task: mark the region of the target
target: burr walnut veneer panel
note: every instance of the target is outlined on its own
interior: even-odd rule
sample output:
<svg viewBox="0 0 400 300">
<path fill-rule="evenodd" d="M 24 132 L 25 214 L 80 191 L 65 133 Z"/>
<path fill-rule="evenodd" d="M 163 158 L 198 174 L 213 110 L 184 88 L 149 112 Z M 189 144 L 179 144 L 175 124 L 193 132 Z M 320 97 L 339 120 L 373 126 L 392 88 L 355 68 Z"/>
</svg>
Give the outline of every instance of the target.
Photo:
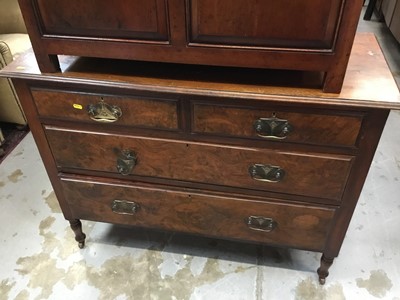
<svg viewBox="0 0 400 300">
<path fill-rule="evenodd" d="M 332 222 L 335 211 L 334 209 L 315 206 L 294 205 L 276 202 L 256 201 L 229 195 L 218 195 L 169 190 L 157 187 L 130 185 L 125 182 L 105 182 L 93 180 L 61 178 L 65 196 L 74 214 L 78 217 L 84 219 L 168 230 L 241 240 L 251 240 L 257 242 L 267 242 L 271 244 L 288 246 L 305 249 L 322 250 L 326 241 L 326 235 Z M 261 211 L 276 222 L 276 227 L 268 234 L 264 231 L 250 228 L 246 223 L 247 219 Z M 114 212 L 109 208 L 114 200 L 121 200 L 136 203 L 136 211 L 134 215 Z"/>
<path fill-rule="evenodd" d="M 89 170 L 117 173 L 117 161 L 123 151 L 131 151 L 136 157 L 137 161 L 128 174 L 203 183 L 269 191 L 332 199 L 340 201 L 352 163 L 352 156 L 311 153 L 304 153 L 292 151 L 276 151 L 245 147 L 199 143 L 183 140 L 179 141 L 122 135 L 111 135 L 100 132 L 89 132 L 75 131 L 62 128 L 46 127 L 46 135 L 57 165 L 62 170 L 66 169 Z M 268 182 L 254 179 L 249 172 L 249 168 L 256 164 L 278 166 L 286 173 L 276 182 Z"/>
</svg>

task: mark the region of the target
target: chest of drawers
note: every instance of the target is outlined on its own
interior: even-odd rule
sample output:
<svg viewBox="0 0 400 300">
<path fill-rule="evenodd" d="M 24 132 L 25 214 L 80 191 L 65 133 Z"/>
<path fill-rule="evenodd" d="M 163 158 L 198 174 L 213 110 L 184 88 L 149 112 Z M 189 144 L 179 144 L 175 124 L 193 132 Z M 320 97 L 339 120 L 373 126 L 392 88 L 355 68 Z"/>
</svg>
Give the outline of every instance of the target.
<svg viewBox="0 0 400 300">
<path fill-rule="evenodd" d="M 325 92 L 340 92 L 363 1 L 359 0 L 288 0 L 283 1 L 259 0 L 116 0 L 112 1 L 100 0 L 93 1 L 63 0 L 19 0 L 20 5 L 40 68 L 44 72 L 54 72 L 59 70 L 58 54 L 191 64 L 260 68 L 302 70 L 323 72 L 326 76 L 322 86 Z"/>
<path fill-rule="evenodd" d="M 34 55 L 30 52 L 2 71 L 2 75 L 12 77 L 46 168 L 65 217 L 70 222 L 80 246 L 84 246 L 85 236 L 82 231 L 80 219 L 166 230 L 315 251 L 323 253 L 318 273 L 320 282 L 324 284 L 330 265 L 339 252 L 389 111 L 400 107 L 400 95 L 374 37 L 366 34 L 357 37 L 344 89 L 340 95 L 328 95 L 314 89 L 278 87 L 255 80 L 273 80 L 260 70 L 250 73 L 226 68 L 176 67 L 145 63 L 113 61 L 65 57 L 62 65 L 63 73 L 41 74 L 35 64 Z M 372 78 L 379 78 L 379 86 L 370 83 Z M 368 71 L 363 65 L 374 66 Z M 285 73 L 284 77 L 287 81 L 291 76 Z"/>
</svg>

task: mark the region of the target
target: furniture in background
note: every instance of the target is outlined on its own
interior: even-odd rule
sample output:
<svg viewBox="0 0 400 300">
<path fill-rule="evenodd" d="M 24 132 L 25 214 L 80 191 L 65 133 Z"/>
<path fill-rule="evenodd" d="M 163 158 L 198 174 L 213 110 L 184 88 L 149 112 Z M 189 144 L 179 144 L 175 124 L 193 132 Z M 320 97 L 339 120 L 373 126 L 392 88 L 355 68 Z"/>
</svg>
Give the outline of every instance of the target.
<svg viewBox="0 0 400 300">
<path fill-rule="evenodd" d="M 1 157 L 4 153 L 4 148 L 3 150 L 2 146 L 4 142 L 5 141 L 4 136 L 0 127 L 0 155 Z"/>
<path fill-rule="evenodd" d="M 377 0 L 369 0 L 368 3 L 368 4 L 363 17 L 364 20 L 370 20 L 375 9 L 376 9 L 377 5 Z M 365 4 L 365 0 L 364 0 L 364 4 Z M 380 2 L 379 5 L 377 6 L 380 6 Z"/>
<path fill-rule="evenodd" d="M 26 31 L 17 0 L 0 0 L 0 70 L 12 62 L 21 53 L 31 48 L 29 37 Z M 13 85 L 10 79 L 2 78 L 0 80 L 0 122 L 14 123 L 20 125 L 26 125 L 27 123 L 24 113 L 14 89 Z"/>
<path fill-rule="evenodd" d="M 364 15 L 364 20 L 370 20 L 372 15 L 375 10 L 376 15 L 377 13 L 378 19 L 383 19 L 389 29 L 392 33 L 396 40 L 400 43 L 400 0 L 370 0 L 367 7 L 366 11 Z"/>
<path fill-rule="evenodd" d="M 216 0 L 103 0 L 91 1 L 69 0 L 19 0 L 21 8 L 41 72 L 59 72 L 57 54 L 177 63 L 259 68 L 302 70 L 323 72 L 325 76 L 322 86 L 324 91 L 334 93 L 340 92 L 361 10 L 364 0 L 306 0 L 300 1 Z"/>
<path fill-rule="evenodd" d="M 304 72 L 194 66 L 87 58 L 63 57 L 60 73 L 40 73 L 33 53 L 28 53 L 1 71 L 0 75 L 12 78 L 28 119 L 29 124 L 65 218 L 69 221 L 80 247 L 84 246 L 86 236 L 82 231 L 80 219 L 166 230 L 321 252 L 322 256 L 318 272 L 320 284 L 324 284 L 330 266 L 338 255 L 382 132 L 390 109 L 400 109 L 400 94 L 375 37 L 371 34 L 358 34 L 356 38 L 341 94 L 326 94 L 315 88 L 321 81 L 320 77 L 311 77 Z"/>
<path fill-rule="evenodd" d="M 382 3 L 382 11 L 385 21 L 385 22 L 395 38 L 400 44 L 400 1 L 398 0 L 383 0 Z"/>
</svg>

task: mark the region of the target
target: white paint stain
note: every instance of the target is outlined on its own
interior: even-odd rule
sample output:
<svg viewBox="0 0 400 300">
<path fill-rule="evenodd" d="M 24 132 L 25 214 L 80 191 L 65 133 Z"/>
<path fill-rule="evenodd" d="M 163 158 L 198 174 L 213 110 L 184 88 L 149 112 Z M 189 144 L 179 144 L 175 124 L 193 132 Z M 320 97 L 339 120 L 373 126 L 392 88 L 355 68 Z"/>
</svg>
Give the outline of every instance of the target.
<svg viewBox="0 0 400 300">
<path fill-rule="evenodd" d="M 14 183 L 18 182 L 20 178 L 23 174 L 24 173 L 20 170 L 22 169 L 18 169 L 16 170 L 12 173 L 12 174 L 8 176 L 9 181 L 13 182 Z"/>
<path fill-rule="evenodd" d="M 53 190 L 48 196 L 44 198 L 44 199 L 46 203 L 49 207 L 50 208 L 52 213 L 60 213 L 62 212 L 58 201 L 56 196 Z M 43 193 L 42 194 L 43 196 Z"/>
<path fill-rule="evenodd" d="M 386 273 L 382 270 L 374 270 L 370 272 L 370 276 L 368 279 L 364 279 L 360 278 L 356 279 L 357 286 L 360 288 L 364 288 L 372 295 L 379 298 L 383 298 L 386 294 L 392 287 L 393 286 L 392 282 L 388 277 Z"/>
<path fill-rule="evenodd" d="M 334 283 L 327 287 L 319 284 L 316 278 L 308 277 L 307 279 L 300 281 L 295 290 L 295 300 L 347 300 L 344 294 L 342 285 L 338 283 Z"/>
<path fill-rule="evenodd" d="M 8 299 L 8 295 L 10 291 L 13 287 L 15 284 L 16 283 L 8 279 L 7 279 L 0 281 L 0 299 Z"/>
</svg>

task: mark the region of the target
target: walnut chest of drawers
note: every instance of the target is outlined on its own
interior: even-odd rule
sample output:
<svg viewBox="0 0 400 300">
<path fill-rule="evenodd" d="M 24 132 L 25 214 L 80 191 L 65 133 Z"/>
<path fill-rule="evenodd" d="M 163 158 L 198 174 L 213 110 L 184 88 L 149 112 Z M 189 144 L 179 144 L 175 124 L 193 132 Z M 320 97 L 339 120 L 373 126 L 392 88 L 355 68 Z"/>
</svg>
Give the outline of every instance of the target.
<svg viewBox="0 0 400 300">
<path fill-rule="evenodd" d="M 309 250 L 323 253 L 318 273 L 320 282 L 324 283 L 330 265 L 338 254 L 360 193 L 389 111 L 400 107 L 399 93 L 374 37 L 365 33 L 357 37 L 343 91 L 340 95 L 326 94 L 311 88 L 289 88 L 270 84 L 301 81 L 298 74 L 282 73 L 283 81 L 277 80 L 277 74 L 261 70 L 244 71 L 235 69 L 183 66 L 64 57 L 61 65 L 63 73 L 39 73 L 33 53 L 28 53 L 2 71 L 3 76 L 12 77 L 49 176 L 65 217 L 69 221 L 82 248 L 85 240 L 79 219 L 190 233 L 213 237 Z"/>
<path fill-rule="evenodd" d="M 327 92 L 340 92 L 363 1 L 359 0 L 218 0 L 85 0 L 19 0 L 19 2 L 41 72 L 54 72 L 59 70 L 57 54 L 140 60 L 146 61 L 225 66 L 317 71 L 326 73 L 322 88 Z"/>
</svg>

